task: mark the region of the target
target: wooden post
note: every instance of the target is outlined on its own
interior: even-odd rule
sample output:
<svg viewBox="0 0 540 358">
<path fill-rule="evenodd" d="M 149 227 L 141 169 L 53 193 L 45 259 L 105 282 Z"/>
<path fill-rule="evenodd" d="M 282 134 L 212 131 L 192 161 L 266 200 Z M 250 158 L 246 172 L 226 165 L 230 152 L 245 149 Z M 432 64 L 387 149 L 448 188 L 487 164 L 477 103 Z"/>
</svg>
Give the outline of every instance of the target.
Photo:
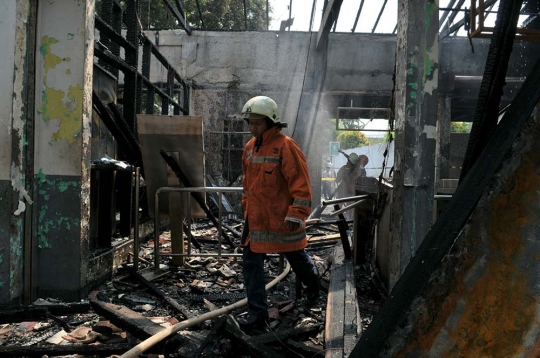
<svg viewBox="0 0 540 358">
<path fill-rule="evenodd" d="M 185 207 L 186 197 L 185 193 L 177 192 L 171 192 L 169 195 L 169 214 L 171 234 L 171 248 L 173 254 L 185 254 L 183 231 L 183 224 L 186 212 Z M 167 177 L 169 186 L 179 186 L 179 179 L 171 169 L 167 165 Z M 185 258 L 181 256 L 173 256 L 171 262 L 173 266 L 182 266 L 185 262 Z M 167 153 L 178 161 L 179 157 L 178 152 L 173 153 Z"/>
</svg>

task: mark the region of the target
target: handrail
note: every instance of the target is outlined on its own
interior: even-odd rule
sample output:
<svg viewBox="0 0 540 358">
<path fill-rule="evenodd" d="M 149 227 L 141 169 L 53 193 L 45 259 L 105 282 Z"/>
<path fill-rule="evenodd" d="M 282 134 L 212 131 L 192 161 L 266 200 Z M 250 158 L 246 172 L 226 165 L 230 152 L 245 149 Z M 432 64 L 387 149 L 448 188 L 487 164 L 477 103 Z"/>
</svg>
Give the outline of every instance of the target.
<svg viewBox="0 0 540 358">
<path fill-rule="evenodd" d="M 184 254 L 168 254 L 165 256 L 182 256 L 186 257 L 193 256 L 213 256 L 238 257 L 242 255 L 238 253 L 221 254 L 222 233 L 222 229 L 221 225 L 222 221 L 222 196 L 224 192 L 242 192 L 243 188 L 241 187 L 160 187 L 155 191 L 154 212 L 154 267 L 159 269 L 159 259 L 160 255 L 159 246 L 159 194 L 167 192 L 217 192 L 219 197 L 218 206 L 218 233 L 219 237 L 218 242 L 218 250 L 217 254 L 210 253 L 200 254 L 191 254 L 191 241 L 188 239 L 188 252 Z M 188 230 L 191 231 L 191 222 L 190 218 L 191 212 L 191 200 L 188 200 L 187 216 L 188 218 Z"/>
</svg>

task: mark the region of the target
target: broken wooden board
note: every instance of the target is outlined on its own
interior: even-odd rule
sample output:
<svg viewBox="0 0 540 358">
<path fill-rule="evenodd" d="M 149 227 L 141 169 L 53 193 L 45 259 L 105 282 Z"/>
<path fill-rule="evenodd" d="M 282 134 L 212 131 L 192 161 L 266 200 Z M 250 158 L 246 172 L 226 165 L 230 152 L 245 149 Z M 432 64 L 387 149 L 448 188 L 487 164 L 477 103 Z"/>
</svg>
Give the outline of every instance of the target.
<svg viewBox="0 0 540 358">
<path fill-rule="evenodd" d="M 187 310 L 183 307 L 176 301 L 167 295 L 161 290 L 149 281 L 142 275 L 140 273 L 129 267 L 126 267 L 127 271 L 134 277 L 138 279 L 141 283 L 152 291 L 156 295 L 172 307 L 178 312 L 183 315 L 185 319 L 191 318 L 188 315 Z"/>
<path fill-rule="evenodd" d="M 144 340 L 164 329 L 162 326 L 153 322 L 147 318 L 134 311 L 122 306 L 110 303 L 102 302 L 96 298 L 96 292 L 92 292 L 89 297 L 92 307 L 96 313 L 108 319 L 116 326 L 123 328 L 134 336 L 139 339 Z"/>
<path fill-rule="evenodd" d="M 359 322 L 361 322 L 359 312 L 357 306 L 357 301 L 354 277 L 354 265 L 352 259 L 345 259 L 342 245 L 339 243 L 336 247 L 334 253 L 334 258 L 331 269 L 329 292 L 327 302 L 326 325 L 325 331 L 326 353 L 326 358 L 338 358 L 347 357 L 354 348 L 357 342 L 359 332 L 360 332 Z"/>
<path fill-rule="evenodd" d="M 148 267 L 148 268 L 138 271 L 138 273 L 148 281 L 152 281 L 165 276 L 169 274 L 171 272 L 158 269 L 156 269 L 152 267 Z"/>
<path fill-rule="evenodd" d="M 69 355 L 75 354 L 87 356 L 109 356 L 113 354 L 121 354 L 129 350 L 133 346 L 123 343 L 121 344 L 110 344 L 88 345 L 76 344 L 78 345 L 57 345 L 35 346 L 14 346 L 0 347 L 0 356 L 5 358 L 10 357 L 18 358 L 23 357 L 35 357 Z"/>
<path fill-rule="evenodd" d="M 11 323 L 29 321 L 37 320 L 47 318 L 47 313 L 58 315 L 64 315 L 80 313 L 87 313 L 91 308 L 89 302 L 81 303 L 59 304 L 27 305 L 15 307 L 11 306 L 4 309 L 0 309 L 0 323 Z"/>
</svg>

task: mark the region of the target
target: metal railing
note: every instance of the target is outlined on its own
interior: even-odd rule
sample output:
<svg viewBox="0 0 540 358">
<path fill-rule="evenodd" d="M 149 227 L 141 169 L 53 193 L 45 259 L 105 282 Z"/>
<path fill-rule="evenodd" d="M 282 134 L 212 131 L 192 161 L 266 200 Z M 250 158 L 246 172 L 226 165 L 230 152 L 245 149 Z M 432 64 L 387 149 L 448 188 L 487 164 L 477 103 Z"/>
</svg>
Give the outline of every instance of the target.
<svg viewBox="0 0 540 358">
<path fill-rule="evenodd" d="M 154 250 L 155 254 L 154 261 L 155 268 L 159 268 L 159 256 L 174 256 L 187 257 L 191 256 L 204 257 L 239 257 L 243 254 L 235 252 L 233 253 L 221 253 L 222 235 L 222 208 L 223 192 L 242 192 L 243 188 L 241 187 L 160 187 L 155 191 L 154 212 Z M 212 192 L 218 193 L 218 241 L 218 246 L 217 253 L 191 253 L 191 241 L 188 236 L 188 246 L 187 253 L 161 253 L 159 249 L 159 236 L 160 232 L 159 227 L 159 194 L 164 193 L 169 193 L 172 192 L 199 192 L 203 193 Z M 188 224 L 188 232 L 191 233 L 191 200 L 187 200 L 187 205 L 186 216 Z"/>
</svg>

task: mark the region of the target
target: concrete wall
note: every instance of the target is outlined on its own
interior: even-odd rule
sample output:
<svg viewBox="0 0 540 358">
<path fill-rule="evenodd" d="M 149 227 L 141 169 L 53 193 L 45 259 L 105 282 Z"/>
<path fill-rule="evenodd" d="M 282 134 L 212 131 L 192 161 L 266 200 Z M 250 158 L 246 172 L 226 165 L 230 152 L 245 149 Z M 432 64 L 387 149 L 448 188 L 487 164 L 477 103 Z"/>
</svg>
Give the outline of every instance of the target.
<svg viewBox="0 0 540 358">
<path fill-rule="evenodd" d="M 336 118 L 338 106 L 377 106 L 388 107 L 388 100 L 392 86 L 395 45 L 395 36 L 369 36 L 354 34 L 331 34 L 327 50 L 315 51 L 316 34 L 289 32 L 280 33 L 266 32 L 196 32 L 190 37 L 179 31 L 162 31 L 159 35 L 159 49 L 183 76 L 193 82 L 194 86 L 191 109 L 193 115 L 200 115 L 204 117 L 207 172 L 220 182 L 222 174 L 220 137 L 209 132 L 223 130 L 223 119 L 239 115 L 243 104 L 250 98 L 257 95 L 267 95 L 275 99 L 281 109 L 282 120 L 290 124 L 284 132 L 294 138 L 300 145 L 308 158 L 311 174 L 314 203 L 318 203 L 320 187 L 321 156 L 328 153 L 331 128 L 330 118 Z M 151 71 L 154 81 L 166 81 L 166 70 L 155 64 Z M 154 33 L 147 33 L 150 38 L 154 38 Z"/>
<path fill-rule="evenodd" d="M 146 34 L 159 45 L 159 49 L 183 77 L 191 81 L 194 85 L 190 115 L 202 115 L 205 121 L 206 171 L 221 183 L 222 159 L 221 135 L 209 133 L 223 131 L 223 120 L 232 116 L 238 116 L 244 103 L 253 96 L 263 94 L 274 98 L 280 107 L 283 119 L 290 127 L 283 131 L 298 141 L 308 158 L 312 177 L 314 194 L 319 192 L 320 155 L 327 154 L 331 128 L 330 119 L 337 117 L 337 106 L 389 107 L 389 99 L 393 86 L 392 77 L 394 72 L 396 36 L 375 36 L 360 34 L 330 34 L 328 48 L 321 51 L 315 51 L 316 34 L 292 32 L 195 32 L 190 37 L 180 30 L 159 32 L 159 40 L 152 31 Z M 474 54 L 467 38 L 446 38 L 440 45 L 441 56 L 439 66 L 439 93 L 452 96 L 453 86 L 448 80 L 455 75 L 482 76 L 490 43 L 489 39 L 473 39 Z M 532 67 L 534 58 L 540 54 L 540 44 L 518 42 L 511 58 L 513 65 L 509 70 L 509 76 L 525 76 Z M 166 70 L 156 61 L 152 61 L 152 81 L 166 82 Z M 465 95 L 474 99 L 478 91 L 474 90 Z M 461 102 L 454 97 L 451 105 L 460 106 Z"/>
</svg>

